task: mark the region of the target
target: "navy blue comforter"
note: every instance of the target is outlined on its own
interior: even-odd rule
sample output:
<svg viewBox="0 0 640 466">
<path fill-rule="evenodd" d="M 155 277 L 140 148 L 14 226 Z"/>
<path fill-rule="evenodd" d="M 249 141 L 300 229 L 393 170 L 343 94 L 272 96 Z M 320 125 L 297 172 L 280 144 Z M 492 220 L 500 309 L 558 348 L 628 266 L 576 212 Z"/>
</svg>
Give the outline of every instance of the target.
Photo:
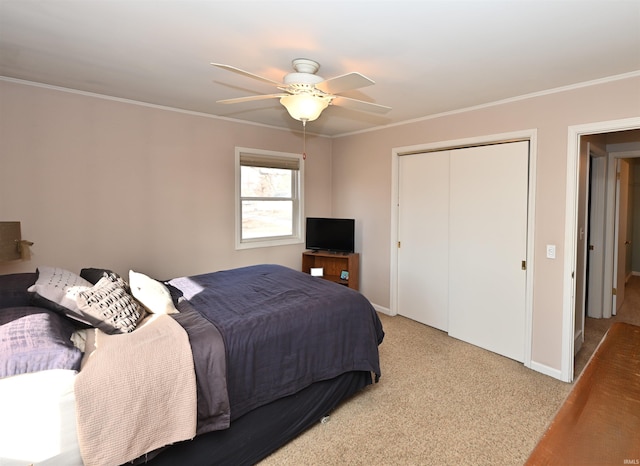
<svg viewBox="0 0 640 466">
<path fill-rule="evenodd" d="M 378 347 L 384 336 L 381 322 L 368 300 L 358 292 L 337 284 L 277 265 L 258 265 L 253 266 L 170 280 L 168 284 L 180 290 L 183 308 L 185 302 L 218 329 L 223 338 L 226 356 L 226 382 L 232 420 L 260 406 L 282 397 L 295 393 L 317 381 L 329 379 L 349 371 L 370 371 L 379 379 L 380 373 Z"/>
</svg>

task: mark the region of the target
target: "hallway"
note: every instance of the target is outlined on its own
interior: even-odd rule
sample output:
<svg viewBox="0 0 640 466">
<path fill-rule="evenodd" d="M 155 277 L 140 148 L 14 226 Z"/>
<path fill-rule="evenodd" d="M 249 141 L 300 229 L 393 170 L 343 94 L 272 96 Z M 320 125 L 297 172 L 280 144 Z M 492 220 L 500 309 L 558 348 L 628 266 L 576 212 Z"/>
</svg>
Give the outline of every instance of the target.
<svg viewBox="0 0 640 466">
<path fill-rule="evenodd" d="M 633 275 L 628 281 L 625 286 L 625 300 L 618 314 L 608 319 L 596 319 L 587 317 L 585 321 L 585 340 L 580 350 L 575 358 L 574 369 L 574 380 L 577 378 L 607 331 L 613 322 L 625 322 L 640 326 L 640 276 Z"/>
</svg>

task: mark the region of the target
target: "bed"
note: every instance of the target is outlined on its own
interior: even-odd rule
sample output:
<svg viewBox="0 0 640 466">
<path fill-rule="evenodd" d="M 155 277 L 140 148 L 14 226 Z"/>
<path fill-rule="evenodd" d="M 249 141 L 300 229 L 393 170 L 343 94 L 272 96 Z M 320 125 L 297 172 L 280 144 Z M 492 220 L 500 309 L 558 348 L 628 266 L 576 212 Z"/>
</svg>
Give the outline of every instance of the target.
<svg viewBox="0 0 640 466">
<path fill-rule="evenodd" d="M 266 264 L 167 280 L 137 279 L 130 272 L 129 283 L 108 270 L 88 268 L 77 274 L 53 268 L 39 268 L 37 273 L 0 275 L 0 341 L 13 340 L 14 349 L 3 352 L 0 379 L 0 438 L 9 439 L 0 446 L 1 464 L 137 464 L 168 465 L 255 464 L 331 412 L 338 405 L 381 377 L 378 348 L 384 337 L 382 325 L 370 303 L 358 291 L 278 265 Z M 58 333 L 44 353 L 65 353 L 54 361 L 39 362 L 38 348 L 26 357 L 16 346 L 15 335 L 31 332 L 30 324 L 17 324 L 26 318 L 35 319 L 38 335 L 55 327 Z M 50 296 L 36 285 L 55 272 L 64 274 L 65 296 Z M 128 309 L 123 299 L 138 311 L 116 313 L 110 328 L 93 313 L 95 302 L 110 309 L 115 301 L 121 309 Z M 55 443 L 40 442 L 38 437 L 50 439 L 55 431 Z M 15 352 L 18 363 L 6 361 Z M 81 309 L 69 313 L 74 304 Z"/>
</svg>

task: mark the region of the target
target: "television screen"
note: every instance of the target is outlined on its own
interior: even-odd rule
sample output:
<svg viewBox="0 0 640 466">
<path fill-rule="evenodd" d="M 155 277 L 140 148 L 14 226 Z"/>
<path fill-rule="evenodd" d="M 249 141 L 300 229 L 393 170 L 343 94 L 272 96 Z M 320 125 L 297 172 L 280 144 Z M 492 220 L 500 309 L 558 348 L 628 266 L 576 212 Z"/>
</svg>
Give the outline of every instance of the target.
<svg viewBox="0 0 640 466">
<path fill-rule="evenodd" d="M 306 220 L 306 248 L 312 250 L 324 250 L 338 252 L 354 252 L 354 243 L 355 219 L 322 218 L 308 217 Z"/>
</svg>

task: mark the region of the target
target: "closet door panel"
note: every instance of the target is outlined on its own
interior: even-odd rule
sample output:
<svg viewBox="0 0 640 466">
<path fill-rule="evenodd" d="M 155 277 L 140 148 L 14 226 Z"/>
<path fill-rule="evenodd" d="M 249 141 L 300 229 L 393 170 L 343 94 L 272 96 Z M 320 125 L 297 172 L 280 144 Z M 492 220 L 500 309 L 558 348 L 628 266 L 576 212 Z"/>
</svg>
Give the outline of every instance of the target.
<svg viewBox="0 0 640 466">
<path fill-rule="evenodd" d="M 399 159 L 399 214 L 398 235 L 400 242 L 398 253 L 398 310 L 401 315 L 445 331 L 448 327 L 448 234 L 449 200 L 449 152 L 436 152 L 403 156 Z"/>
<path fill-rule="evenodd" d="M 468 148 L 451 151 L 450 162 L 449 272 L 449 335 L 521 362 L 524 358 L 525 304 L 526 271 L 522 269 L 522 261 L 526 259 L 527 231 L 528 157 L 529 152 L 528 141 Z"/>
</svg>

